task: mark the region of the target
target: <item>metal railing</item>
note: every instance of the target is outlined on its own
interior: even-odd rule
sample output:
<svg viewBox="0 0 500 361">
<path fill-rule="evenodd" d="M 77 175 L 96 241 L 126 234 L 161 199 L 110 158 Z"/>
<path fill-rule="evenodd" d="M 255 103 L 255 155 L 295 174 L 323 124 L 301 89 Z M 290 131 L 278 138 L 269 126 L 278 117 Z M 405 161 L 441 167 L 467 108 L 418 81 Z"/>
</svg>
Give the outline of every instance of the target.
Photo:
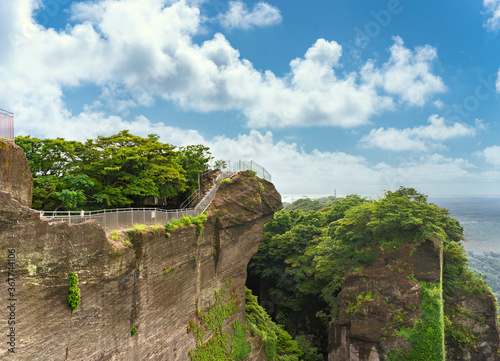
<svg viewBox="0 0 500 361">
<path fill-rule="evenodd" d="M 248 170 L 254 171 L 258 177 L 266 180 L 271 182 L 271 175 L 264 167 L 257 163 L 253 161 L 247 161 L 239 160 L 235 162 L 228 162 L 227 168 L 229 171 L 236 172 Z"/>
<path fill-rule="evenodd" d="M 156 208 L 129 208 L 109 209 L 93 211 L 45 211 L 31 210 L 40 214 L 40 218 L 48 220 L 50 222 L 66 222 L 69 224 L 76 224 L 91 220 L 96 220 L 104 229 L 107 234 L 113 231 L 133 228 L 135 224 L 142 224 L 150 226 L 159 224 L 164 225 L 170 221 L 184 217 L 195 216 L 201 214 L 206 211 L 216 194 L 220 181 L 233 175 L 233 172 L 223 172 L 218 177 L 214 186 L 201 200 L 194 208 L 167 210 Z"/>
<path fill-rule="evenodd" d="M 239 171 L 235 170 L 229 171 L 225 170 L 219 174 L 216 179 L 215 184 L 205 196 L 198 202 L 194 208 L 190 208 L 171 210 L 167 210 L 156 208 L 131 208 L 109 209 L 93 211 L 43 211 L 31 210 L 39 213 L 40 218 L 48 220 L 50 222 L 66 222 L 70 224 L 76 224 L 91 220 L 96 220 L 104 229 L 107 234 L 113 231 L 133 228 L 135 224 L 141 224 L 150 226 L 159 224 L 164 225 L 172 220 L 192 216 L 196 216 L 205 212 L 215 197 L 217 191 L 222 180 L 231 177 Z M 254 162 L 248 162 L 238 161 L 231 169 L 238 169 L 248 164 L 254 168 L 247 167 L 240 170 L 254 170 L 258 176 L 270 180 L 270 175 L 265 169 Z"/>
<path fill-rule="evenodd" d="M 180 206 L 180 209 L 185 209 L 192 205 L 194 203 L 197 198 L 199 198 L 201 192 L 200 189 L 196 189 Z"/>
<path fill-rule="evenodd" d="M 0 138 L 8 140 L 12 142 L 15 142 L 14 131 L 14 114 L 5 110 L 1 109 L 0 110 Z"/>
</svg>

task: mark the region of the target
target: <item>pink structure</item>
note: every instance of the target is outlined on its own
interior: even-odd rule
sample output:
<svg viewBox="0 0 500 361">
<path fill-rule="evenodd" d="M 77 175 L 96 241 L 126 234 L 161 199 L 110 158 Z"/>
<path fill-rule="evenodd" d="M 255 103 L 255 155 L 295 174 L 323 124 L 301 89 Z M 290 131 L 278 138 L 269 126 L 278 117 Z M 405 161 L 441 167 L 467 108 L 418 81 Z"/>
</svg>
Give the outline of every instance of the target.
<svg viewBox="0 0 500 361">
<path fill-rule="evenodd" d="M 14 114 L 10 112 L 0 109 L 0 138 L 5 139 L 6 139 L 13 142 L 15 141 L 14 130 Z"/>
</svg>

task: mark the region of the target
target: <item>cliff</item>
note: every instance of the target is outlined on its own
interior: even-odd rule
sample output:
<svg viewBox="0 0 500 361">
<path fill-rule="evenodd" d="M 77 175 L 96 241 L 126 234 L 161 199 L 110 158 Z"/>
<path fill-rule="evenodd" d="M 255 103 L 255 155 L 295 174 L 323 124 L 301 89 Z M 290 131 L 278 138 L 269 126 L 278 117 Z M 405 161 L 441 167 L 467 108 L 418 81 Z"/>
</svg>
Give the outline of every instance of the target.
<svg viewBox="0 0 500 361">
<path fill-rule="evenodd" d="M 408 245 L 393 253 L 382 253 L 378 260 L 357 271 L 348 271 L 343 282 L 342 290 L 338 298 L 338 304 L 333 313 L 336 317 L 330 328 L 330 342 L 329 361 L 344 361 L 348 360 L 365 361 L 394 360 L 453 360 L 490 361 L 499 360 L 500 345 L 496 301 L 491 292 L 484 294 L 472 294 L 459 289 L 451 296 L 443 296 L 443 250 L 442 243 L 436 239 L 426 241 L 414 248 Z"/>
<path fill-rule="evenodd" d="M 16 179 L 28 178 L 29 170 L 13 177 L 10 163 L 2 163 L 2 173 L 8 174 L 0 192 L 0 253 L 1 263 L 8 266 L 0 269 L 0 318 L 6 321 L 0 327 L 1 340 L 0 360 L 189 360 L 188 352 L 195 346 L 193 335 L 186 332 L 187 323 L 195 317 L 195 302 L 198 298 L 200 309 L 206 309 L 214 302 L 214 292 L 231 279 L 237 293 L 243 298 L 247 263 L 258 247 L 264 225 L 281 206 L 280 196 L 271 183 L 254 177 L 251 172 L 241 172 L 222 185 L 208 212 L 207 220 L 199 237 L 195 225 L 180 227 L 167 235 L 164 227 L 132 231 L 117 240 L 109 239 L 95 220 L 73 225 L 62 223 L 49 223 L 27 208 L 26 191 L 24 198 L 17 193 Z M 79 307 L 72 313 L 68 304 L 69 276 L 71 271 L 78 275 L 81 300 Z M 244 319 L 244 304 L 240 304 L 238 313 L 233 318 Z M 133 336 L 132 328 L 138 330 Z"/>
<path fill-rule="evenodd" d="M 0 140 L 0 190 L 9 192 L 12 197 L 23 205 L 30 207 L 32 200 L 32 193 L 33 181 L 24 152 L 20 147 L 11 142 L 1 139 Z"/>
</svg>

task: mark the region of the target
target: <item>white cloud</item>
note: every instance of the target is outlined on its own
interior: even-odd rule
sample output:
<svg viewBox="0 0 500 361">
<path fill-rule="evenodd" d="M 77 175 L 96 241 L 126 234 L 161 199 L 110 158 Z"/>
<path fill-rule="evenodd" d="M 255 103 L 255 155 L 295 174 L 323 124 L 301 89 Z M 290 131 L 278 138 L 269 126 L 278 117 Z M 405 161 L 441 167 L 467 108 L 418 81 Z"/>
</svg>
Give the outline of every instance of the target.
<svg viewBox="0 0 500 361">
<path fill-rule="evenodd" d="M 432 95 L 445 92 L 446 88 L 441 78 L 432 73 L 432 63 L 437 57 L 437 53 L 436 49 L 428 45 L 421 47 L 417 47 L 414 52 L 404 46 L 403 40 L 399 37 L 394 37 L 395 44 L 390 48 L 391 54 L 390 60 L 382 66 L 382 69 L 375 69 L 374 62 L 368 62 L 363 68 L 361 73 L 365 81 L 382 88 L 388 93 L 400 96 L 404 102 L 410 105 L 417 106 L 422 106 Z"/>
<path fill-rule="evenodd" d="M 436 108 L 441 109 L 444 107 L 444 103 L 439 99 L 437 99 L 437 100 L 433 102 L 433 104 Z"/>
<path fill-rule="evenodd" d="M 0 57 L 0 97 L 4 107 L 16 113 L 16 125 L 25 133 L 46 136 L 70 132 L 79 119 L 94 118 L 96 114 L 110 120 L 110 115 L 102 113 L 102 102 L 110 105 L 124 115 L 129 107 L 149 106 L 159 99 L 174 103 L 183 109 L 201 112 L 224 111 L 228 110 L 240 112 L 246 117 L 248 127 L 335 126 L 350 128 L 368 123 L 372 116 L 395 109 L 394 98 L 385 93 L 377 79 L 383 79 L 383 89 L 404 99 L 415 93 L 419 101 L 407 101 L 411 104 L 418 104 L 436 91 L 436 84 L 441 84 L 441 80 L 430 73 L 430 63 L 436 56 L 435 50 L 429 47 L 419 48 L 414 52 L 405 48 L 399 38 L 391 49 L 391 59 L 377 70 L 372 62 L 364 70 L 362 78 L 356 72 L 341 74 L 342 47 L 334 41 L 319 39 L 305 53 L 304 57 L 290 61 L 290 73 L 280 78 L 270 71 L 261 72 L 255 69 L 250 61 L 241 58 L 239 53 L 221 33 L 199 44 L 193 43 L 193 37 L 203 31 L 200 11 L 193 2 L 166 0 L 111 0 L 80 2 L 72 4 L 72 16 L 76 24 L 59 31 L 42 27 L 34 22 L 32 13 L 39 2 L 35 0 L 0 2 L 0 13 L 7 14 L 1 25 L 6 34 L 1 39 L 5 56 Z M 73 114 L 64 102 L 64 93 L 68 88 L 77 89 L 87 85 L 96 86 L 102 89 L 101 99 L 95 99 L 81 114 Z M 397 91 L 390 85 L 398 75 L 404 78 L 406 91 Z"/>
<path fill-rule="evenodd" d="M 482 153 L 482 154 L 485 160 L 489 163 L 497 167 L 500 167 L 500 146 L 494 146 L 486 148 Z"/>
<path fill-rule="evenodd" d="M 476 124 L 474 127 L 459 123 L 446 124 L 445 119 L 436 115 L 433 115 L 428 118 L 429 125 L 403 129 L 390 128 L 386 129 L 382 127 L 377 129 L 373 129 L 370 133 L 361 139 L 361 143 L 367 147 L 375 147 L 387 150 L 398 151 L 405 151 L 409 150 L 420 151 L 425 151 L 442 146 L 439 142 L 458 137 L 475 136 L 478 131 L 485 128 L 480 120 L 476 120 Z"/>
<path fill-rule="evenodd" d="M 393 166 L 384 163 L 372 164 L 366 158 L 337 151 L 332 152 L 316 150 L 307 153 L 296 144 L 274 139 L 271 132 L 263 133 L 253 130 L 248 133 L 234 138 L 217 137 L 207 142 L 216 157 L 226 159 L 229 153 L 234 160 L 243 159 L 251 159 L 263 165 L 272 175 L 274 184 L 282 194 L 333 194 L 334 188 L 341 194 L 381 195 L 384 190 L 396 190 L 400 185 L 416 187 L 420 191 L 434 196 L 453 193 L 453 188 L 463 186 L 475 179 L 471 171 L 475 167 L 467 161 L 460 158 L 448 158 L 438 154 L 420 154 L 406 158 L 400 157 L 397 165 Z"/>
<path fill-rule="evenodd" d="M 499 68 L 497 76 L 496 87 L 496 92 L 499 93 L 500 93 L 500 68 Z"/>
<path fill-rule="evenodd" d="M 257 2 L 250 13 L 245 3 L 241 1 L 231 1 L 229 4 L 229 11 L 220 15 L 220 22 L 224 27 L 229 28 L 249 29 L 255 27 L 262 27 L 274 25 L 281 23 L 282 17 L 279 9 L 276 7 L 264 2 Z"/>
<path fill-rule="evenodd" d="M 484 0 L 483 4 L 487 11 L 487 12 L 491 14 L 491 17 L 487 20 L 486 27 L 491 31 L 498 31 L 500 28 L 500 0 Z"/>
</svg>

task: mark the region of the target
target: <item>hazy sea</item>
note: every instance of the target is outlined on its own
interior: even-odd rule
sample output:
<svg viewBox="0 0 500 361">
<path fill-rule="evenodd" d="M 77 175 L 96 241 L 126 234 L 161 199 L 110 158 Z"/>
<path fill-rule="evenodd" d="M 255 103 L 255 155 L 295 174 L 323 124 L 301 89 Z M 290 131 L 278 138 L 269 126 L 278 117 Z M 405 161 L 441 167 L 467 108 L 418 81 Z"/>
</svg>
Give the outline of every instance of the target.
<svg viewBox="0 0 500 361">
<path fill-rule="evenodd" d="M 429 198 L 429 201 L 443 208 L 447 208 L 450 212 L 450 216 L 458 220 L 464 229 L 464 234 L 468 241 L 463 244 L 468 252 L 480 253 L 489 252 L 500 253 L 500 198 Z"/>
</svg>

